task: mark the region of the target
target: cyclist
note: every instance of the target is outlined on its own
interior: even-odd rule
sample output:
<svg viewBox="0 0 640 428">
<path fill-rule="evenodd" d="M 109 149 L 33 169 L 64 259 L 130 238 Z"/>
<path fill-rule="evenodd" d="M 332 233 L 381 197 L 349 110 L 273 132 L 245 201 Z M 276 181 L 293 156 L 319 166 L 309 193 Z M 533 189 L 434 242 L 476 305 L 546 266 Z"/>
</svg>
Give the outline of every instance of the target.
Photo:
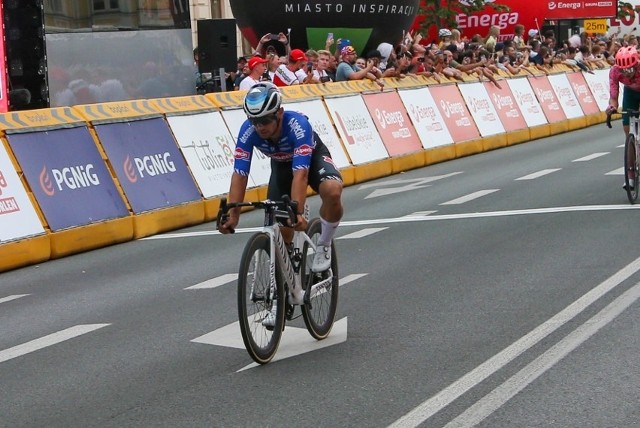
<svg viewBox="0 0 640 428">
<path fill-rule="evenodd" d="M 229 202 L 243 202 L 248 180 L 253 150 L 255 148 L 271 158 L 271 172 L 267 197 L 271 200 L 282 200 L 283 195 L 290 195 L 291 199 L 298 202 L 297 223 L 291 226 L 297 230 L 306 230 L 307 222 L 304 216 L 305 199 L 308 185 L 320 195 L 322 201 L 320 209 L 321 232 L 311 271 L 318 272 L 326 271 L 331 266 L 331 242 L 343 214 L 341 198 L 343 186 L 341 175 L 333 163 L 330 152 L 313 129 L 307 117 L 300 112 L 286 111 L 281 107 L 282 95 L 278 88 L 270 82 L 260 82 L 251 87 L 245 97 L 243 106 L 247 119 L 240 128 L 235 152 L 234 169 L 232 176 L 228 198 Z M 230 233 L 239 223 L 240 208 L 235 208 L 229 211 L 230 218 L 222 225 L 217 225 L 222 234 Z M 287 242 L 291 242 L 293 237 L 293 229 L 282 228 L 283 236 Z"/>
<path fill-rule="evenodd" d="M 609 73 L 610 93 L 609 105 L 606 112 L 610 114 L 618 109 L 619 84 L 624 84 L 622 106 L 624 111 L 631 109 L 638 109 L 640 105 L 640 72 L 638 53 L 634 46 L 621 47 L 616 54 L 615 59 L 615 65 L 611 68 Z M 630 128 L 630 120 L 628 114 L 623 113 L 622 120 L 625 138 L 628 136 Z"/>
</svg>

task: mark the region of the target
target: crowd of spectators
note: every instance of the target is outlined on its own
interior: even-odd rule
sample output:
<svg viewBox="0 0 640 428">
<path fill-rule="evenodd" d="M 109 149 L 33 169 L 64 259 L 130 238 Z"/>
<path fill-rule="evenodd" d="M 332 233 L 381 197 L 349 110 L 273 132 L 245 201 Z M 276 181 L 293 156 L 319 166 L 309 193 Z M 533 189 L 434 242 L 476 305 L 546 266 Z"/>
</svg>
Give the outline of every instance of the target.
<svg viewBox="0 0 640 428">
<path fill-rule="evenodd" d="M 634 34 L 589 35 L 585 33 L 575 34 L 564 40 L 557 40 L 553 29 L 540 34 L 538 29 L 527 29 L 522 25 L 516 25 L 514 34 L 504 38 L 498 26 L 491 26 L 485 35 L 477 34 L 471 37 L 464 36 L 456 29 L 440 28 L 436 39 L 427 41 L 421 34 L 408 33 L 400 44 L 380 43 L 375 50 L 359 54 L 348 40 L 336 39 L 330 34 L 323 47 L 305 50 L 290 47 L 288 37 L 284 33 L 264 35 L 250 57 L 239 57 L 237 70 L 227 74 L 227 89 L 246 89 L 248 84 L 263 80 L 269 80 L 280 86 L 300 84 L 314 84 L 337 81 L 368 79 L 384 88 L 384 78 L 403 78 L 409 75 L 433 77 L 438 82 L 449 79 L 464 81 L 467 76 L 473 76 L 481 80 L 485 79 L 500 87 L 496 74 L 516 75 L 540 70 L 547 74 L 555 64 L 563 64 L 573 69 L 587 72 L 613 64 L 616 52 L 621 46 L 638 45 L 638 40 Z"/>
</svg>

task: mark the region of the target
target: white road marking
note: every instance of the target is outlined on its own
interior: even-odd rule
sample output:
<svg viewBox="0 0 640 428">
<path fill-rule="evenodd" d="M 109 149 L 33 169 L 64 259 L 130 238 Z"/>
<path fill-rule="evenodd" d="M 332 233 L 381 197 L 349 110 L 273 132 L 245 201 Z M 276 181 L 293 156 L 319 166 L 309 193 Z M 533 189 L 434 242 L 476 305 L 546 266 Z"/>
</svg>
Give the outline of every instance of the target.
<svg viewBox="0 0 640 428">
<path fill-rule="evenodd" d="M 632 304 L 640 298 L 640 282 L 615 300 L 597 314 L 574 330 L 567 336 L 505 382 L 485 396 L 445 426 L 445 428 L 462 427 L 472 427 L 480 423 L 527 386 L 573 351 L 592 336 L 612 321 Z"/>
<path fill-rule="evenodd" d="M 555 331 L 570 321 L 603 296 L 640 270 L 640 258 L 638 258 L 588 292 L 551 318 L 509 346 L 451 384 L 437 394 L 420 404 L 410 412 L 393 423 L 390 427 L 416 427 L 421 424 L 465 393 L 511 362 L 524 352 L 531 348 Z"/>
<path fill-rule="evenodd" d="M 0 298 L 0 303 L 3 303 L 18 299 L 27 296 L 31 295 L 29 294 L 22 294 L 18 295 L 12 295 L 2 298 Z"/>
<path fill-rule="evenodd" d="M 336 238 L 336 240 L 349 239 L 355 239 L 360 238 L 377 233 L 378 232 L 388 229 L 388 227 L 383 227 L 379 228 L 368 228 L 345 235 Z"/>
<path fill-rule="evenodd" d="M 557 168 L 553 169 L 547 169 L 543 170 L 533 173 L 527 175 L 519 178 L 516 178 L 515 181 L 522 180 L 531 180 L 536 179 L 541 177 L 561 170 L 561 168 Z"/>
<path fill-rule="evenodd" d="M 619 167 L 621 168 L 616 169 L 605 174 L 606 175 L 620 175 L 620 176 L 624 175 L 624 167 Z"/>
<path fill-rule="evenodd" d="M 572 162 L 584 162 L 592 160 L 609 154 L 611 152 L 597 152 L 578 159 L 573 160 Z"/>
<path fill-rule="evenodd" d="M 517 210 L 495 211 L 441 215 L 425 216 L 409 216 L 363 220 L 341 221 L 340 227 L 358 226 L 380 224 L 388 224 L 412 222 L 454 220 L 495 217 L 538 214 L 565 213 L 582 212 L 605 211 L 634 210 L 640 209 L 640 205 L 636 204 L 619 204 L 617 205 L 597 205 L 554 207 Z M 197 236 L 220 235 L 218 231 L 209 231 L 165 234 L 144 238 L 144 240 L 163 239 L 173 239 Z M 262 228 L 238 228 L 235 233 L 252 233 Z"/>
<path fill-rule="evenodd" d="M 367 273 L 363 273 L 359 274 L 352 274 L 348 275 L 343 278 L 339 279 L 339 286 L 342 287 L 342 286 L 368 275 Z"/>
<path fill-rule="evenodd" d="M 501 189 L 486 189 L 488 190 L 483 190 L 475 192 L 465 196 L 460 197 L 450 201 L 439 204 L 441 205 L 451 205 L 462 204 L 468 202 L 495 192 L 499 191 Z"/>
<path fill-rule="evenodd" d="M 93 331 L 111 325 L 109 324 L 88 324 L 86 325 L 79 325 L 65 329 L 60 331 L 7 349 L 0 352 L 0 363 L 7 361 L 32 352 L 36 351 Z"/>
<path fill-rule="evenodd" d="M 205 281 L 192 286 L 186 287 L 185 290 L 202 289 L 209 289 L 218 287 L 234 281 L 238 279 L 238 274 L 225 274 Z"/>
</svg>

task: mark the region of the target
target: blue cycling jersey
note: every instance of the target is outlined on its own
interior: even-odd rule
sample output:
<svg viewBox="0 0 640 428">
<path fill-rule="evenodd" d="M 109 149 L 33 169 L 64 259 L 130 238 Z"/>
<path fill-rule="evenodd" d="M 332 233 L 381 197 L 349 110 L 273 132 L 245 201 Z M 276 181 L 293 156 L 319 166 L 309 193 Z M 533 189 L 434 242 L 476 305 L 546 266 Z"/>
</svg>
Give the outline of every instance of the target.
<svg viewBox="0 0 640 428">
<path fill-rule="evenodd" d="M 275 143 L 261 138 L 248 119 L 244 122 L 239 131 L 234 157 L 234 172 L 245 177 L 249 174 L 253 151 L 255 147 L 274 161 L 285 162 L 292 162 L 292 170 L 309 169 L 315 144 L 312 127 L 307 117 L 301 113 L 292 111 L 285 111 L 283 115 L 282 132 L 279 142 Z"/>
</svg>

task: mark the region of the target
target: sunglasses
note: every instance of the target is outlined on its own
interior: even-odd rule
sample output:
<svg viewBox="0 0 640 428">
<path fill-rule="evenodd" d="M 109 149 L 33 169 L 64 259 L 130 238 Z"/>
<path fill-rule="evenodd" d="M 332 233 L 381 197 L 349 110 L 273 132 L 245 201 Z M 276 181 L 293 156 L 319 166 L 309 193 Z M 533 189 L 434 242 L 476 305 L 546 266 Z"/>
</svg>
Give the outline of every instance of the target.
<svg viewBox="0 0 640 428">
<path fill-rule="evenodd" d="M 249 118 L 250 123 L 255 126 L 258 125 L 263 125 L 261 126 L 267 125 L 277 120 L 277 116 L 274 114 L 266 116 L 263 117 Z"/>
<path fill-rule="evenodd" d="M 631 68 L 621 69 L 622 73 L 626 74 L 631 75 L 635 73 L 635 67 L 629 67 Z"/>
</svg>

